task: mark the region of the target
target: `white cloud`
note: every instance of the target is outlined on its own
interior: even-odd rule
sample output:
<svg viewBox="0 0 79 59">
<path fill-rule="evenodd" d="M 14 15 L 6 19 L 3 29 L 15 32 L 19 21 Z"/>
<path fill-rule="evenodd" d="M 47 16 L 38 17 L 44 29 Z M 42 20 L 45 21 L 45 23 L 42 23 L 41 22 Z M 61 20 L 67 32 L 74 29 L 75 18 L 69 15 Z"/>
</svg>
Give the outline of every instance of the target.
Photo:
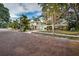
<svg viewBox="0 0 79 59">
<path fill-rule="evenodd" d="M 39 5 L 35 3 L 21 3 L 23 4 L 17 3 L 4 3 L 4 6 L 8 8 L 10 13 L 10 16 L 13 17 L 17 17 L 16 13 L 17 14 L 25 12 L 28 12 L 41 11 L 41 9 Z M 39 14 L 41 13 L 36 13 Z"/>
</svg>

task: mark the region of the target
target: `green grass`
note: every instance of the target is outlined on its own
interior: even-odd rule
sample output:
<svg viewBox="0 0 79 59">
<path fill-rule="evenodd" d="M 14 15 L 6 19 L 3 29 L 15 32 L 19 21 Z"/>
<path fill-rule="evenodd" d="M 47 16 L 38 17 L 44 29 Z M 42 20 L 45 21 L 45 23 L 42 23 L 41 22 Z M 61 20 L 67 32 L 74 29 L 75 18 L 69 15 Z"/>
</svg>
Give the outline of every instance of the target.
<svg viewBox="0 0 79 59">
<path fill-rule="evenodd" d="M 57 30 L 59 31 L 55 31 L 55 33 L 58 33 L 70 35 L 79 35 L 79 31 L 71 32 L 72 31 L 67 31 Z M 77 37 L 71 37 L 58 35 L 49 35 L 51 36 L 60 37 L 67 38 L 73 40 L 79 40 L 79 38 Z M 51 31 L 41 31 L 43 32 L 52 33 Z M 46 33 L 46 35 L 47 35 L 47 34 Z"/>
<path fill-rule="evenodd" d="M 58 33 L 64 34 L 73 35 L 78 35 L 79 33 L 78 31 L 70 32 L 72 31 L 65 31 L 59 30 L 55 32 Z"/>
<path fill-rule="evenodd" d="M 79 40 L 79 38 L 77 37 L 67 37 L 70 39 L 75 40 Z"/>
<path fill-rule="evenodd" d="M 68 38 L 68 39 L 73 40 L 79 40 L 79 38 L 77 37 L 71 37 L 65 36 L 53 35 L 56 37 Z"/>
</svg>

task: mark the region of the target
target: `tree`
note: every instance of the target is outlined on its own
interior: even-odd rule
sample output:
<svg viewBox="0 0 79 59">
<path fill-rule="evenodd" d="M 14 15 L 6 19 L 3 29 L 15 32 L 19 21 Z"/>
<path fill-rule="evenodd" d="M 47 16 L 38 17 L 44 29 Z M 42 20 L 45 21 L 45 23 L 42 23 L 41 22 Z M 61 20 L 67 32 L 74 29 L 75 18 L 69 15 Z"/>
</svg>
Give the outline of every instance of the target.
<svg viewBox="0 0 79 59">
<path fill-rule="evenodd" d="M 13 20 L 9 21 L 8 26 L 9 27 L 15 29 L 19 29 L 19 22 L 16 18 L 16 20 Z"/>
<path fill-rule="evenodd" d="M 1 26 L 0 27 L 7 27 L 7 25 L 6 25 L 9 21 L 10 16 L 9 11 L 9 9 L 5 7 L 4 6 L 4 5 L 0 3 L 0 24 Z"/>
<path fill-rule="evenodd" d="M 63 4 L 59 3 L 61 4 L 55 3 L 40 3 L 42 4 L 38 4 L 42 7 L 43 15 L 45 16 L 46 20 L 49 18 L 51 18 L 52 25 L 51 23 L 52 27 L 53 33 L 54 31 L 54 25 L 55 23 L 61 15 L 62 14 L 62 10 L 63 12 L 66 8 L 66 4 Z"/>
<path fill-rule="evenodd" d="M 79 30 L 79 4 L 77 3 L 72 4 L 71 2 L 70 7 L 74 9 L 74 12 L 76 16 L 75 19 L 76 17 L 75 22 L 75 28 L 74 26 L 75 30 Z"/>
<path fill-rule="evenodd" d="M 78 26 L 79 22 L 79 13 L 78 15 L 79 11 L 79 5 L 76 3 L 71 3 L 67 4 L 68 7 L 66 13 L 67 14 L 69 15 L 64 15 L 66 20 L 68 21 L 68 29 L 69 31 L 73 29 L 71 28 L 74 28 L 74 31 L 79 30 L 79 24 Z"/>
<path fill-rule="evenodd" d="M 46 20 L 49 18 L 51 18 L 52 22 L 51 20 L 52 24 L 52 28 L 54 33 L 54 26 L 55 22 L 56 22 L 61 18 L 63 18 L 67 20 L 68 24 L 68 29 L 71 30 L 74 24 L 74 26 L 75 30 L 79 30 L 79 4 L 77 3 L 58 3 L 60 4 L 56 3 L 40 3 L 42 4 L 38 4 L 42 7 L 43 15 L 45 16 Z M 68 14 L 67 16 L 69 8 L 71 8 L 75 11 L 72 13 L 73 14 L 69 16 Z M 68 16 L 68 20 L 67 18 Z M 73 19 L 72 20 L 72 18 L 73 18 Z M 75 22 L 74 23 L 74 21 L 75 21 Z"/>
<path fill-rule="evenodd" d="M 20 17 L 20 27 L 21 31 L 27 31 L 25 30 L 29 29 L 29 25 L 30 27 L 29 23 L 30 25 L 29 20 L 27 17 L 28 16 L 23 15 Z"/>
</svg>

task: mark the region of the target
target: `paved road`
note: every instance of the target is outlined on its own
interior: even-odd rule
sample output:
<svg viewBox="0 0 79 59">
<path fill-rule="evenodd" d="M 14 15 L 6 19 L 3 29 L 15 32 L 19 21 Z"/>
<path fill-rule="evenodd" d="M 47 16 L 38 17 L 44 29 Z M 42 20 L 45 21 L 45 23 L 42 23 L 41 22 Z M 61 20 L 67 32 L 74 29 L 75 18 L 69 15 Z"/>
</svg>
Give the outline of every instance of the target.
<svg viewBox="0 0 79 59">
<path fill-rule="evenodd" d="M 79 41 L 74 40 L 62 39 L 57 38 L 49 36 L 40 35 L 40 34 L 29 33 L 15 32 L 7 30 L 6 31 L 4 30 L 5 31 L 0 31 L 0 55 L 3 56 L 47 56 L 45 55 L 49 56 L 56 55 L 54 56 L 58 55 L 56 56 L 63 55 L 79 55 Z"/>
</svg>

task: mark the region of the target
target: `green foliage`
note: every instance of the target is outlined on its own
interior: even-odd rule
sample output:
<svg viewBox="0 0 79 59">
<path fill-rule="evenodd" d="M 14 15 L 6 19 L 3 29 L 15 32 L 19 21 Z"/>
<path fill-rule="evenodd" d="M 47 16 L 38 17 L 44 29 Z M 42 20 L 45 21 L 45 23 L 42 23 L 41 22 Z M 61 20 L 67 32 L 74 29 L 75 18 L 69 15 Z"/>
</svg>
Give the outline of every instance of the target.
<svg viewBox="0 0 79 59">
<path fill-rule="evenodd" d="M 79 31 L 71 32 L 73 31 L 68 31 L 58 30 L 57 33 L 65 34 L 70 35 L 78 35 L 79 33 Z"/>
<path fill-rule="evenodd" d="M 61 12 L 62 13 L 66 10 L 67 6 L 67 4 L 66 3 L 62 4 L 63 3 L 42 3 L 38 4 L 42 7 L 42 12 L 43 10 L 44 15 L 48 14 L 50 15 L 49 16 L 53 15 L 54 12 L 59 13 Z M 48 16 L 48 15 L 47 15 L 47 16 Z"/>
<path fill-rule="evenodd" d="M 51 25 L 51 23 L 54 27 L 54 25 L 59 18 L 60 18 L 61 14 L 63 14 L 67 7 L 67 4 L 63 3 L 65 4 L 59 3 L 60 4 L 56 3 L 40 3 L 42 4 L 38 4 L 42 7 L 42 11 L 46 21 L 47 20 L 50 18 L 51 20 L 45 23 L 48 25 Z M 53 27 L 48 27 L 48 28 L 53 30 L 54 31 Z"/>
<path fill-rule="evenodd" d="M 14 20 L 10 22 L 9 23 L 9 27 L 10 27 L 14 29 L 19 29 L 19 21 L 18 20 Z"/>
<path fill-rule="evenodd" d="M 73 31 L 78 31 L 79 29 L 79 24 L 78 26 L 79 22 L 79 17 L 78 12 L 79 14 L 78 9 L 79 11 L 79 5 L 74 3 L 75 4 L 70 3 L 69 5 L 68 3 L 69 8 L 71 8 L 75 11 L 73 12 L 69 12 L 67 16 L 66 15 L 67 18 L 66 19 L 68 22 L 68 29 L 70 32 L 73 28 L 75 30 Z"/>
<path fill-rule="evenodd" d="M 68 28 L 69 32 L 72 28 L 74 28 L 76 32 L 77 31 L 79 30 L 79 4 L 77 3 L 42 3 L 38 4 L 42 7 L 42 11 L 44 16 L 46 19 L 47 20 L 50 16 L 52 20 L 53 18 L 54 23 L 53 21 L 54 24 L 56 20 L 56 16 L 59 15 L 59 18 L 57 19 L 63 18 L 67 20 L 68 22 Z M 66 15 L 70 7 L 71 8 L 75 11 L 74 12 L 73 14 L 69 16 L 70 15 Z M 75 19 L 75 23 L 74 21 Z M 66 18 L 67 17 L 69 18 Z"/>
<path fill-rule="evenodd" d="M 18 19 L 11 21 L 13 20 L 9 21 L 8 26 L 11 28 L 16 29 L 20 29 L 21 31 L 25 31 L 29 29 L 30 25 L 28 24 L 30 24 L 28 19 L 27 16 L 23 15 L 17 20 Z"/>
<path fill-rule="evenodd" d="M 20 27 L 21 31 L 25 31 L 29 29 L 30 25 L 28 24 L 30 24 L 28 19 L 27 16 L 23 15 L 20 17 Z"/>
<path fill-rule="evenodd" d="M 10 16 L 8 8 L 4 7 L 4 5 L 0 3 L 0 27 L 8 27 L 6 25 L 9 21 Z"/>
</svg>

